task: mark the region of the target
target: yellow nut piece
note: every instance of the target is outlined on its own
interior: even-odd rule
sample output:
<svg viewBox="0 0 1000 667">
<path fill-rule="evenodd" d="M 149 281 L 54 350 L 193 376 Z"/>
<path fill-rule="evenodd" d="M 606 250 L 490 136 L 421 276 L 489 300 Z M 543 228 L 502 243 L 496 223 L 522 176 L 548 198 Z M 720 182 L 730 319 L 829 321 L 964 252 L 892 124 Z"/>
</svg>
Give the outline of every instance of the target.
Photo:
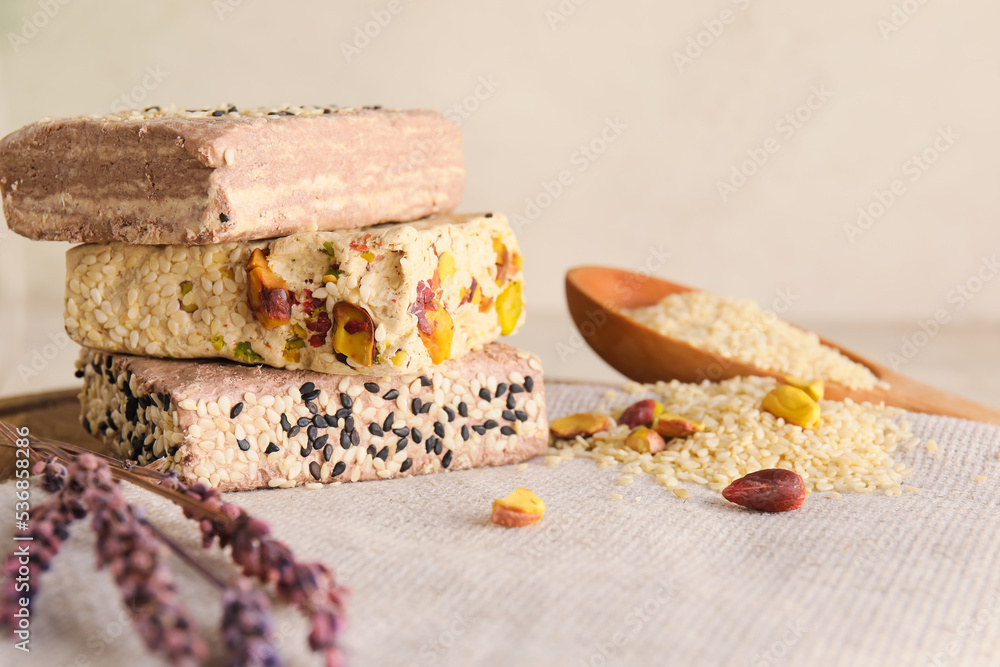
<svg viewBox="0 0 1000 667">
<path fill-rule="evenodd" d="M 782 385 L 769 392 L 762 401 L 762 407 L 775 416 L 783 419 L 788 423 L 797 425 L 804 429 L 814 427 L 819 421 L 821 412 L 818 404 L 804 390 L 788 385 Z"/>
<path fill-rule="evenodd" d="M 790 386 L 800 389 L 816 401 L 822 400 L 824 396 L 825 384 L 822 379 L 810 380 L 792 376 L 784 376 L 784 383 Z"/>
<path fill-rule="evenodd" d="M 518 527 L 532 524 L 542 519 L 545 509 L 544 502 L 531 490 L 524 488 L 518 488 L 505 498 L 493 501 L 491 519 L 495 524 L 507 527 Z"/>
<path fill-rule="evenodd" d="M 654 430 L 660 435 L 665 438 L 687 437 L 695 433 L 704 431 L 705 427 L 701 422 L 687 419 L 671 413 L 664 412 L 657 417 L 653 423 Z"/>
<path fill-rule="evenodd" d="M 521 282 L 515 282 L 508 285 L 498 297 L 496 303 L 496 308 L 501 329 L 501 335 L 508 335 L 514 330 L 520 317 L 523 305 L 521 286 Z"/>
<path fill-rule="evenodd" d="M 455 273 L 455 260 L 452 254 L 448 252 L 445 252 L 440 255 L 438 263 L 438 274 L 440 283 L 442 284 Z"/>
<path fill-rule="evenodd" d="M 553 436 L 560 439 L 566 439 L 573 438 L 579 435 L 583 436 L 592 435 L 608 428 L 609 420 L 607 416 L 590 413 L 579 413 L 553 420 L 550 424 L 550 430 Z"/>
<path fill-rule="evenodd" d="M 647 453 L 654 454 L 662 451 L 666 449 L 666 444 L 662 436 L 656 431 L 644 426 L 640 426 L 631 432 L 624 443 L 626 447 L 638 453 Z"/>
</svg>

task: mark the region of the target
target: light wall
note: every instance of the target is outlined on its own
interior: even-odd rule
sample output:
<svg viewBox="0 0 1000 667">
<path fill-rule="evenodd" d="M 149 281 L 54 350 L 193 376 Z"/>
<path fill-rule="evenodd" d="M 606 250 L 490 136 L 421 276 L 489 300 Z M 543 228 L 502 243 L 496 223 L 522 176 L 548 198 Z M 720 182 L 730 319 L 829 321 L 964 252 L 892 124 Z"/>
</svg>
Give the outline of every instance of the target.
<svg viewBox="0 0 1000 667">
<path fill-rule="evenodd" d="M 793 290 L 789 319 L 918 323 L 944 307 L 956 323 L 1000 324 L 1000 281 L 986 280 L 960 307 L 954 289 L 976 278 L 984 260 L 997 252 L 1000 181 L 997 66 L 1000 61 L 1000 5 L 983 0 L 948 3 L 879 0 L 831 2 L 718 1 L 713 3 L 510 0 L 503 2 L 270 2 L 263 0 L 8 0 L 0 5 L 0 127 L 4 133 L 40 117 L 104 111 L 121 104 L 304 103 L 374 104 L 442 109 L 462 121 L 468 172 L 464 208 L 501 210 L 514 218 L 524 248 L 535 327 L 564 310 L 562 278 L 567 267 L 587 263 L 649 268 L 664 277 L 769 303 L 780 290 Z M 4 394 L 38 387 L 13 371 L 60 331 L 64 244 L 31 242 L 7 233 L 0 242 L 0 277 L 2 281 Z M 881 197 L 886 210 L 865 229 L 857 223 L 859 206 L 879 210 Z M 911 160 L 924 151 L 937 160 L 923 171 Z M 63 350 L 51 364 L 68 369 L 74 352 Z M 744 183 L 727 179 L 753 156 Z"/>
</svg>

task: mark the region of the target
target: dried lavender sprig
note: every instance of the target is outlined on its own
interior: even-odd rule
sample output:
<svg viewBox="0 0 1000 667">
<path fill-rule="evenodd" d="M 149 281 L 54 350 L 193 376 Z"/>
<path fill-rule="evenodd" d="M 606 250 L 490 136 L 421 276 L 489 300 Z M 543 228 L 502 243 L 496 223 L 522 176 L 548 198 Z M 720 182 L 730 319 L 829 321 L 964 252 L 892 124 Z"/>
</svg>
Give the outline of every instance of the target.
<svg viewBox="0 0 1000 667">
<path fill-rule="evenodd" d="M 343 664 L 343 656 L 337 645 L 337 636 L 343 625 L 343 606 L 347 591 L 337 585 L 331 572 L 320 563 L 298 563 L 284 544 L 268 537 L 270 530 L 267 524 L 251 517 L 239 507 L 221 501 L 221 493 L 200 483 L 187 487 L 172 474 L 158 471 L 154 463 L 145 467 L 132 466 L 101 455 L 86 452 L 86 456 L 95 456 L 107 461 L 114 477 L 129 481 L 171 500 L 182 507 L 186 516 L 199 520 L 206 548 L 218 537 L 222 546 L 232 546 L 232 557 L 248 576 L 254 576 L 266 583 L 275 583 L 278 595 L 283 600 L 297 605 L 310 619 L 311 630 L 309 640 L 312 650 L 324 653 L 327 667 L 337 667 Z M 42 440 L 29 436 L 32 449 L 67 461 L 87 450 L 54 440 Z M 12 429 L 0 420 L 0 435 L 11 438 Z"/>
<path fill-rule="evenodd" d="M 254 588 L 248 579 L 240 578 L 233 587 L 223 593 L 223 604 L 222 635 L 226 649 L 226 663 L 233 667 L 280 667 L 284 664 L 274 638 L 273 625 L 268 596 Z"/>
<path fill-rule="evenodd" d="M 299 563 L 285 544 L 270 537 L 270 527 L 265 523 L 252 517 L 239 507 L 221 500 L 221 492 L 200 482 L 185 488 L 177 479 L 163 485 L 171 485 L 208 506 L 215 507 L 230 518 L 227 522 L 200 521 L 205 547 L 210 546 L 217 538 L 221 547 L 230 547 L 233 561 L 242 568 L 244 574 L 266 583 L 275 583 L 278 598 L 297 606 L 310 620 L 309 644 L 312 651 L 324 653 L 327 667 L 337 667 L 343 663 L 343 656 L 337 644 L 337 637 L 344 624 L 342 616 L 346 591 L 337 585 L 332 574 L 324 565 L 317 563 Z"/>
</svg>

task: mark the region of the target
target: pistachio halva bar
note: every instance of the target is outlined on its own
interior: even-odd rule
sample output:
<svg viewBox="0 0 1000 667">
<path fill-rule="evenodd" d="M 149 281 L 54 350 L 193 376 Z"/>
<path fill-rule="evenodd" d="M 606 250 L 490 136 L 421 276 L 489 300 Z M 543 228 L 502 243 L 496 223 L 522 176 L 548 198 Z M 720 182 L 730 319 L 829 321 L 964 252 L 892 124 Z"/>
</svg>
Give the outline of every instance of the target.
<svg viewBox="0 0 1000 667">
<path fill-rule="evenodd" d="M 494 343 L 422 375 L 382 377 L 333 375 L 242 366 L 229 363 L 154 359 L 82 350 L 77 375 L 83 377 L 83 427 L 128 458 L 143 464 L 161 458 L 187 482 L 199 480 L 225 491 L 379 479 L 518 462 L 536 456 L 547 446 L 548 434 L 541 366 L 536 357 L 503 344 Z"/>
<path fill-rule="evenodd" d="M 276 237 L 303 231 L 354 228 L 390 221 L 406 221 L 456 209 L 461 199 L 465 181 L 460 130 L 437 111 L 366 108 L 304 107 L 241 109 L 224 107 L 197 110 L 153 109 L 119 116 L 84 116 L 35 122 L 0 140 L 0 194 L 9 229 L 30 238 L 76 242 L 121 241 L 136 244 L 205 244 Z"/>
<path fill-rule="evenodd" d="M 68 251 L 65 323 L 70 337 L 83 346 L 115 352 L 175 358 L 226 358 L 244 363 L 345 374 L 398 375 L 420 371 L 479 347 L 515 330 L 524 317 L 521 292 L 522 268 L 516 240 L 504 217 L 489 213 L 482 215 L 445 214 L 420 221 L 355 230 L 305 233 L 272 240 L 203 246 L 139 246 L 117 243 L 80 245 Z"/>
</svg>

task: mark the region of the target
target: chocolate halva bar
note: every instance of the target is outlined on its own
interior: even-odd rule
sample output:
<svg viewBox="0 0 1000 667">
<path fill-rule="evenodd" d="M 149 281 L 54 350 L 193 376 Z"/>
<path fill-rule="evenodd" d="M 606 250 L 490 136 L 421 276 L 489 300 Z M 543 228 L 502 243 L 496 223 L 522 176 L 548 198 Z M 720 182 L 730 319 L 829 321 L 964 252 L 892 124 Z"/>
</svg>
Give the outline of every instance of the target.
<svg viewBox="0 0 1000 667">
<path fill-rule="evenodd" d="M 38 121 L 0 139 L 0 195 L 9 229 L 28 238 L 77 242 L 120 241 L 135 244 L 206 244 L 269 238 L 305 231 L 355 228 L 390 221 L 408 221 L 457 208 L 465 185 L 460 130 L 437 111 L 370 108 L 288 107 L 239 110 L 226 106 L 201 110 L 151 109 L 126 115 L 85 116 Z"/>
<path fill-rule="evenodd" d="M 200 481 L 226 491 L 380 479 L 518 462 L 540 454 L 549 443 L 541 365 L 536 357 L 504 344 L 493 343 L 424 374 L 384 377 L 334 375 L 243 366 L 227 362 L 171 360 L 119 355 L 84 348 L 78 361 L 77 375 L 83 377 L 82 420 L 85 429 L 127 458 L 144 465 L 160 458 L 186 482 Z"/>
<path fill-rule="evenodd" d="M 272 240 L 197 246 L 138 246 L 117 242 L 81 245 L 68 250 L 65 322 L 70 337 L 81 345 L 112 352 L 175 358 L 225 358 L 245 363 L 339 374 L 401 375 L 429 369 L 516 330 L 524 318 L 521 259 L 516 239 L 503 215 L 487 214 L 445 214 L 410 223 L 395 223 L 357 230 L 303 233 Z"/>
</svg>

